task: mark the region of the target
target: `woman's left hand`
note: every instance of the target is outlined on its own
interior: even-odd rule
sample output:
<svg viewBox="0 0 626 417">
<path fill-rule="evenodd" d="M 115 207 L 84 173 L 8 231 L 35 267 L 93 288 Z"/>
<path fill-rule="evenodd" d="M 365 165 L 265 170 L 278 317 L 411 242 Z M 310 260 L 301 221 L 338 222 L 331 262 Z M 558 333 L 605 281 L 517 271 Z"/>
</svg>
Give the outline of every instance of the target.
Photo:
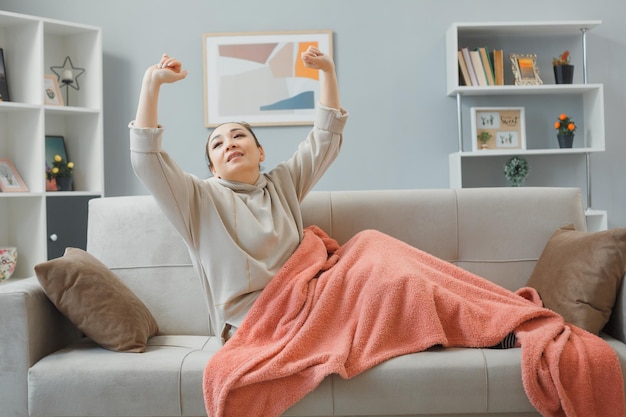
<svg viewBox="0 0 626 417">
<path fill-rule="evenodd" d="M 305 67 L 314 69 L 318 69 L 326 72 L 334 69 L 334 63 L 331 57 L 323 53 L 315 47 L 309 46 L 306 51 L 302 53 L 301 57 Z"/>
</svg>

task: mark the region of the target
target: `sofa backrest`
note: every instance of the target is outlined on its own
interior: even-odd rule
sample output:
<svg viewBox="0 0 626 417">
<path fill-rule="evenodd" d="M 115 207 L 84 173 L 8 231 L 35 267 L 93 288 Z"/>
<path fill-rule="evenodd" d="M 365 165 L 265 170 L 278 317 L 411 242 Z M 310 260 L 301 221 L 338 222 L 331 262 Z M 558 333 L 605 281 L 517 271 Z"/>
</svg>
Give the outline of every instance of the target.
<svg viewBox="0 0 626 417">
<path fill-rule="evenodd" d="M 316 224 L 342 244 L 362 229 L 377 229 L 441 258 L 454 263 L 512 290 L 524 286 L 549 237 L 559 227 L 572 223 L 580 230 L 587 230 L 580 190 L 573 188 L 524 188 L 439 189 L 311 192 L 302 204 L 304 226 Z M 146 304 L 157 320 L 162 334 L 209 334 L 208 313 L 200 283 L 194 271 L 184 242 L 162 213 L 151 196 L 127 196 L 95 199 L 90 200 L 87 250 L 112 269 Z"/>
</svg>

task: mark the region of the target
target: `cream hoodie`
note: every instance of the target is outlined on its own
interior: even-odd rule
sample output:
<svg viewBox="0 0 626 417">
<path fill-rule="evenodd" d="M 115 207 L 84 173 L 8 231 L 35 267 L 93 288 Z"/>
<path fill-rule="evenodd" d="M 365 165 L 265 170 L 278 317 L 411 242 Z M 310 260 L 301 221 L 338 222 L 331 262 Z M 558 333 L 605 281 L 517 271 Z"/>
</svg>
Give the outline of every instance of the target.
<svg viewBox="0 0 626 417">
<path fill-rule="evenodd" d="M 185 240 L 195 269 L 200 278 L 209 308 L 209 318 L 213 333 L 223 338 L 226 324 L 239 327 L 249 309 L 262 290 L 294 251 L 302 239 L 303 229 L 300 203 L 335 159 L 341 147 L 342 134 L 348 115 L 343 109 L 337 110 L 319 105 L 313 128 L 291 158 L 260 177 L 254 185 L 227 181 L 214 177 L 202 179 L 182 171 L 161 147 L 163 128 L 135 128 L 133 122 L 129 123 L 131 160 L 136 174 L 153 195 L 160 207 Z"/>
</svg>

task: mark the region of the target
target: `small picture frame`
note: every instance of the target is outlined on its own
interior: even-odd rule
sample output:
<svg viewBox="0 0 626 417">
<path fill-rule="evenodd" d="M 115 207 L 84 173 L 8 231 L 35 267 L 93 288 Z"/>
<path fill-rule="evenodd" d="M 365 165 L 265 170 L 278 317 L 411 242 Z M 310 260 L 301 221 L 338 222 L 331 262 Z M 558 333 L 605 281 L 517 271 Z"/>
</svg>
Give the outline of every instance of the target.
<svg viewBox="0 0 626 417">
<path fill-rule="evenodd" d="M 65 140 L 63 136 L 47 135 L 45 138 L 45 168 L 46 172 L 52 169 L 55 155 L 60 155 L 63 160 L 68 161 L 67 149 L 65 144 Z"/>
<path fill-rule="evenodd" d="M 46 184 L 46 191 L 57 191 L 57 184 L 55 178 L 48 179 L 47 173 L 52 169 L 55 155 L 60 155 L 63 160 L 68 161 L 67 150 L 64 137 L 63 136 L 47 135 L 45 138 L 45 162 Z"/>
<path fill-rule="evenodd" d="M 537 62 L 537 58 L 536 54 L 519 54 L 511 53 L 510 57 L 512 64 L 512 68 L 515 79 L 515 85 L 541 85 L 543 83 L 540 77 Z"/>
<path fill-rule="evenodd" d="M 49 105 L 55 105 L 62 106 L 64 105 L 63 100 L 57 78 L 57 76 L 49 74 L 44 74 L 44 104 Z"/>
<path fill-rule="evenodd" d="M 0 191 L 5 192 L 27 192 L 28 189 L 11 160 L 7 159 L 0 159 Z"/>
<path fill-rule="evenodd" d="M 7 76 L 5 63 L 4 52 L 2 48 L 0 48 L 0 101 L 10 101 L 9 94 Z"/>
<path fill-rule="evenodd" d="M 485 150 L 505 151 L 512 150 L 522 150 L 526 149 L 525 125 L 525 114 L 524 107 L 471 107 L 471 114 L 472 148 L 474 152 Z"/>
</svg>

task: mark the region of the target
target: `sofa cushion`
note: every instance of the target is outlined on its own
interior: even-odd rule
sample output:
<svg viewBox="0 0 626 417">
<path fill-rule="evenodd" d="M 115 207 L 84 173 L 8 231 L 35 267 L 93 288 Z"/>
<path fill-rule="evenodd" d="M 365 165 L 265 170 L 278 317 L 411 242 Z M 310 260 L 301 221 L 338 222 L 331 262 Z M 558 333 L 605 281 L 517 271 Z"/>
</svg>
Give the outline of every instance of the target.
<svg viewBox="0 0 626 417">
<path fill-rule="evenodd" d="M 148 338 L 158 333 L 157 322 L 141 300 L 112 272 L 101 262 L 89 253 L 77 248 L 67 248 L 63 256 L 34 266 L 36 274 L 46 294 L 61 313 L 65 315 L 70 321 L 95 342 L 110 350 L 129 352 L 144 352 Z"/>
<path fill-rule="evenodd" d="M 589 233 L 575 230 L 574 226 L 570 225 L 555 231 L 545 247 L 526 285 L 537 290 L 545 306 L 562 315 L 566 321 L 595 334 L 599 333 L 609 320 L 626 265 L 626 228 Z"/>
</svg>

